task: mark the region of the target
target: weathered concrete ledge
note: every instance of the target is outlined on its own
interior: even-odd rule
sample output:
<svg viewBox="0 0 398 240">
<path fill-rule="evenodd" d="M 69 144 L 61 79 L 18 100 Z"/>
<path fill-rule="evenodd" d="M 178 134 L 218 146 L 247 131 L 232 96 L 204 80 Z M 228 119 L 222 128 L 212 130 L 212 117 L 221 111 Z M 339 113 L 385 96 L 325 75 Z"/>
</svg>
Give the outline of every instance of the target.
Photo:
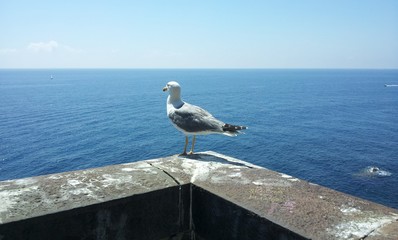
<svg viewBox="0 0 398 240">
<path fill-rule="evenodd" d="M 398 239 L 398 210 L 390 208 L 345 194 L 280 173 L 268 170 L 233 158 L 212 152 L 204 152 L 192 156 L 182 157 L 176 156 L 99 168 L 34 177 L 0 182 L 0 240 L 13 239 L 191 239 L 367 239 Z"/>
</svg>

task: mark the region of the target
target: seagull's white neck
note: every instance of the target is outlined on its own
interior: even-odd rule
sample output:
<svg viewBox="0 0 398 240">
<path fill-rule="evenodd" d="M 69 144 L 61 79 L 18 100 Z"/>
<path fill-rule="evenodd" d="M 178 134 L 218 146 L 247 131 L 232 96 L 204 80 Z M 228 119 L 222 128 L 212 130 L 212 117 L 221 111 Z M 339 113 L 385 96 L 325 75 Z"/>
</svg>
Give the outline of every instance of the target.
<svg viewBox="0 0 398 240">
<path fill-rule="evenodd" d="M 184 103 L 181 99 L 181 92 L 180 88 L 172 88 L 174 89 L 170 89 L 169 95 L 167 101 L 168 106 L 169 104 L 173 105 L 174 108 L 180 108 L 183 104 Z"/>
</svg>

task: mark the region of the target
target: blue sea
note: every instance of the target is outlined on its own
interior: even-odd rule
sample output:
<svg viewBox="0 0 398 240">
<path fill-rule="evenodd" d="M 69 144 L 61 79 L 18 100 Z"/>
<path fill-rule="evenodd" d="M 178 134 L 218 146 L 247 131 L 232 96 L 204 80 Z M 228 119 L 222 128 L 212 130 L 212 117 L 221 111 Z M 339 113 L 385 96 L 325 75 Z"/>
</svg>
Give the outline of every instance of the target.
<svg viewBox="0 0 398 240">
<path fill-rule="evenodd" d="M 398 85 L 398 70 L 244 70 L 206 69 L 134 70 L 122 69 L 104 70 L 92 69 L 80 70 L 76 69 L 8 70 L 2 69 L 0 73 L 0 180 L 5 180 L 136 161 L 173 155 L 182 152 L 184 144 L 184 136 L 171 125 L 166 115 L 166 94 L 161 90 L 169 80 L 177 80 L 182 87 L 182 97 L 186 101 L 204 108 L 224 122 L 248 126 L 246 134 L 233 138 L 220 135 L 198 136 L 195 151 L 215 151 L 347 193 L 393 207 L 398 209 L 398 87 L 385 87 L 385 84 Z"/>
</svg>

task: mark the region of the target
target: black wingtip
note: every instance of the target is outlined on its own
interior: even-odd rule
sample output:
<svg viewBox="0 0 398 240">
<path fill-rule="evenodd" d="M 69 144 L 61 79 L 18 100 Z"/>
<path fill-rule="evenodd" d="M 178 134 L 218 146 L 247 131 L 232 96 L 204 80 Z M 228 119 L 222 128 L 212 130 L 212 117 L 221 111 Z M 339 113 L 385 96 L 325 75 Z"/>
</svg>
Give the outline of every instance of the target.
<svg viewBox="0 0 398 240">
<path fill-rule="evenodd" d="M 234 132 L 236 132 L 240 130 L 248 129 L 248 127 L 244 126 L 240 126 L 228 124 L 226 124 L 222 127 L 223 131 Z"/>
</svg>

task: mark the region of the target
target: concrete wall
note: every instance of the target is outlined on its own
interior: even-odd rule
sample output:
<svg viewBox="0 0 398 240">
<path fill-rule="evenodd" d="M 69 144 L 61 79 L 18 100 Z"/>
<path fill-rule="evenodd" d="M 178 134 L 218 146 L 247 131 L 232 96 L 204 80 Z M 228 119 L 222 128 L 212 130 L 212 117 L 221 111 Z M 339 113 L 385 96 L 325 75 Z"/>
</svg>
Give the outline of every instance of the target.
<svg viewBox="0 0 398 240">
<path fill-rule="evenodd" d="M 192 217 L 193 215 L 193 229 L 197 239 L 237 239 L 242 240 L 265 239 L 281 239 L 285 240 L 292 239 L 308 239 L 276 224 L 242 207 L 224 199 L 208 191 L 196 186 L 193 186 L 192 198 L 193 206 Z"/>
<path fill-rule="evenodd" d="M 48 175 L 0 182 L 0 240 L 11 239 L 164 239 L 180 240 L 193 239 L 311 239 L 398 239 L 398 210 L 390 208 L 357 198 L 283 174 L 275 172 L 213 152 L 207 152 L 185 157 L 176 156 L 86 170 Z"/>
<path fill-rule="evenodd" d="M 168 188 L 134 196 L 73 209 L 66 211 L 57 212 L 42 216 L 7 223 L 0 225 L 0 233 L 3 239 L 23 240 L 28 239 L 65 239 L 65 240 L 78 239 L 160 239 L 181 233 L 184 229 L 184 221 L 188 220 L 188 215 L 184 220 L 179 214 L 179 187 L 176 186 Z"/>
</svg>

